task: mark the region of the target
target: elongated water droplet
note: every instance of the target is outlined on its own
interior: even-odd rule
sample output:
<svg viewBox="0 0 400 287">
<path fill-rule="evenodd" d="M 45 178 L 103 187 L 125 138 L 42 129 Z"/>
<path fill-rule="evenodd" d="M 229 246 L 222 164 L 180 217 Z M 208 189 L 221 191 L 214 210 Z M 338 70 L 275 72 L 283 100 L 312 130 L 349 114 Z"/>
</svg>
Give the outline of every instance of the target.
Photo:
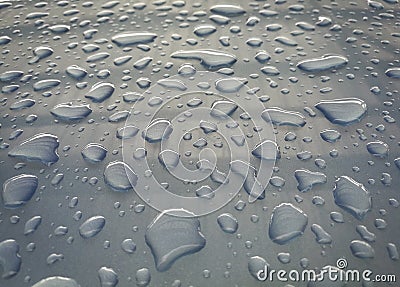
<svg viewBox="0 0 400 287">
<path fill-rule="evenodd" d="M 95 236 L 102 230 L 105 225 L 106 222 L 104 217 L 102 216 L 94 216 L 84 221 L 79 228 L 79 234 L 85 239 L 87 239 Z"/>
<path fill-rule="evenodd" d="M 59 157 L 57 153 L 57 149 L 59 145 L 59 141 L 57 136 L 50 134 L 37 134 L 22 143 L 9 152 L 8 156 L 20 158 L 27 160 L 38 160 L 45 164 L 49 166 L 54 163 L 58 161 Z"/>
<path fill-rule="evenodd" d="M 318 58 L 307 59 L 299 62 L 297 65 L 298 68 L 307 72 L 320 72 L 328 70 L 333 69 L 341 68 L 342 67 L 348 63 L 348 59 L 346 57 L 335 55 L 331 55 L 329 56 L 325 56 Z"/>
<path fill-rule="evenodd" d="M 21 263 L 21 258 L 19 254 L 19 246 L 17 242 L 13 239 L 8 239 L 0 242 L 0 267 L 1 265 L 3 270 L 2 277 L 4 279 L 8 279 L 16 275 L 20 271 Z"/>
<path fill-rule="evenodd" d="M 316 104 L 315 107 L 322 112 L 327 119 L 332 123 L 341 125 L 345 126 L 350 125 L 354 123 L 360 122 L 365 115 L 367 111 L 367 107 L 364 101 L 360 99 L 354 98 L 344 98 L 342 99 L 328 100 L 324 100 Z"/>
</svg>

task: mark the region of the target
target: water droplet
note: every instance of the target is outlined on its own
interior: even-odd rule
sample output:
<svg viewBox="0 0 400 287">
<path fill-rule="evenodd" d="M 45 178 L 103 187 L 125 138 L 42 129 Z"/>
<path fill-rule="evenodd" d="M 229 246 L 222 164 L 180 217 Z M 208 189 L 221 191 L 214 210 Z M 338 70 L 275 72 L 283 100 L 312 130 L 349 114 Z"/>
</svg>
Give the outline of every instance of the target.
<svg viewBox="0 0 400 287">
<path fill-rule="evenodd" d="M 276 67 L 272 66 L 265 66 L 261 68 L 261 72 L 266 75 L 269 76 L 276 76 L 280 74 L 280 72 Z"/>
<path fill-rule="evenodd" d="M 197 252 L 205 247 L 206 241 L 204 237 L 200 232 L 200 221 L 195 218 L 186 218 L 192 214 L 182 209 L 178 210 L 169 210 L 165 211 L 155 218 L 146 230 L 145 239 L 151 250 L 154 257 L 156 267 L 159 272 L 168 270 L 174 262 L 183 256 Z M 186 216 L 186 217 L 177 217 L 169 215 L 168 212 L 173 212 L 174 214 Z"/>
<path fill-rule="evenodd" d="M 252 155 L 260 159 L 269 160 L 275 160 L 280 158 L 280 152 L 279 147 L 275 142 L 268 140 L 266 140 L 256 145 L 252 151 Z"/>
<path fill-rule="evenodd" d="M 95 236 L 102 230 L 105 225 L 106 222 L 104 217 L 102 216 L 94 216 L 84 221 L 79 228 L 79 234 L 85 239 L 87 239 Z"/>
<path fill-rule="evenodd" d="M 290 111 L 282 109 L 278 107 L 271 107 L 273 108 L 268 108 L 264 110 L 261 116 L 267 122 L 272 122 L 272 124 L 279 126 L 283 126 L 285 125 L 301 127 L 305 125 L 306 123 L 305 117 L 300 113 L 298 112 Z"/>
<path fill-rule="evenodd" d="M 182 51 L 178 51 L 171 54 L 171 58 L 186 59 L 194 59 L 199 60 L 202 65 L 209 69 L 218 69 L 224 67 L 229 67 L 233 65 L 237 60 L 234 55 L 216 50 L 209 49 L 207 50 L 200 50 Z"/>
<path fill-rule="evenodd" d="M 55 276 L 53 277 L 48 277 L 44 279 L 41 280 L 32 286 L 33 287 L 54 287 L 58 286 L 67 287 L 80 287 L 80 286 L 74 279 L 65 277 Z"/>
<path fill-rule="evenodd" d="M 127 125 L 117 130 L 116 137 L 119 139 L 127 139 L 132 138 L 138 134 L 139 130 L 136 126 L 131 125 Z"/>
<path fill-rule="evenodd" d="M 141 44 L 145 44 L 153 42 L 157 37 L 157 34 L 146 32 L 124 32 L 119 34 L 115 35 L 111 38 L 112 42 L 113 42 L 119 46 L 123 47 L 125 46 L 129 46 Z"/>
<path fill-rule="evenodd" d="M 34 175 L 23 174 L 12 177 L 6 180 L 3 186 L 3 192 L 2 194 L 4 206 L 7 208 L 16 208 L 20 207 L 28 202 L 33 196 L 38 186 L 38 178 Z"/>
<path fill-rule="evenodd" d="M 331 143 L 333 143 L 337 141 L 341 138 L 341 133 L 336 130 L 332 129 L 326 129 L 320 132 L 320 134 L 321 138 L 325 141 Z"/>
<path fill-rule="evenodd" d="M 138 178 L 136 174 L 125 162 L 115 161 L 108 164 L 105 169 L 104 173 L 104 177 L 105 183 L 115 190 L 121 192 L 125 192 L 131 189 L 136 185 Z"/>
<path fill-rule="evenodd" d="M 83 68 L 76 65 L 72 65 L 67 67 L 66 72 L 67 74 L 76 80 L 80 80 L 87 76 L 87 71 Z"/>
<path fill-rule="evenodd" d="M 199 126 L 203 131 L 206 135 L 207 134 L 218 131 L 218 128 L 216 124 L 211 122 L 201 120 Z"/>
<path fill-rule="evenodd" d="M 127 253 L 130 254 L 134 253 L 136 249 L 136 245 L 132 239 L 129 238 L 122 241 L 121 246 L 122 250 Z"/>
<path fill-rule="evenodd" d="M 360 99 L 354 98 L 345 98 L 341 99 L 329 100 L 324 100 L 316 104 L 315 107 L 323 113 L 324 115 L 331 123 L 345 126 L 350 125 L 354 123 L 360 122 L 365 115 L 367 111 L 367 107 L 364 101 Z"/>
<path fill-rule="evenodd" d="M 255 279 L 260 280 L 258 275 L 260 271 L 263 271 L 268 270 L 269 266 L 269 265 L 265 259 L 259 256 L 254 256 L 250 258 L 248 262 L 248 268 L 249 272 Z"/>
<path fill-rule="evenodd" d="M 350 248 L 352 253 L 355 257 L 362 258 L 372 258 L 375 256 L 375 252 L 371 245 L 370 245 L 366 242 L 359 240 L 353 240 L 350 245 Z"/>
<path fill-rule="evenodd" d="M 148 268 L 142 268 L 138 270 L 137 269 L 136 276 L 136 285 L 139 287 L 147 287 L 151 280 L 151 276 L 150 272 Z"/>
<path fill-rule="evenodd" d="M 359 220 L 363 219 L 367 212 L 371 210 L 372 204 L 370 193 L 366 189 L 362 184 L 357 182 L 353 179 L 347 176 L 341 176 L 336 180 L 335 185 L 333 192 L 335 203 L 342 208 L 350 213 Z"/>
<path fill-rule="evenodd" d="M 384 158 L 388 156 L 389 146 L 385 143 L 381 141 L 376 141 L 374 142 L 370 142 L 366 145 L 368 152 L 374 156 L 382 158 Z"/>
<path fill-rule="evenodd" d="M 100 281 L 101 287 L 115 287 L 118 283 L 118 276 L 114 269 L 106 267 L 101 267 L 98 271 L 98 276 Z"/>
<path fill-rule="evenodd" d="M 215 32 L 217 31 L 216 27 L 212 25 L 206 24 L 207 25 L 202 25 L 198 26 L 194 29 L 194 33 L 196 36 L 203 37 L 210 35 Z"/>
<path fill-rule="evenodd" d="M 348 59 L 346 57 L 335 55 L 328 55 L 330 56 L 325 56 L 318 58 L 307 59 L 299 62 L 297 65 L 298 68 L 307 72 L 320 72 L 328 70 L 333 69 L 341 68 L 342 67 L 348 63 Z"/>
<path fill-rule="evenodd" d="M 35 106 L 36 101 L 32 99 L 23 99 L 14 103 L 10 106 L 10 110 L 20 110 L 28 108 L 33 106 L 34 104 Z"/>
<path fill-rule="evenodd" d="M 5 82 L 9 82 L 14 81 L 20 78 L 24 73 L 21 71 L 7 71 L 0 74 L 0 81 Z"/>
<path fill-rule="evenodd" d="M 309 170 L 305 169 L 295 170 L 295 177 L 298 183 L 297 186 L 298 190 L 302 192 L 306 192 L 312 189 L 313 186 L 317 184 L 322 184 L 327 182 L 327 178 L 325 174 L 318 172 L 313 172 Z"/>
<path fill-rule="evenodd" d="M 294 47 L 298 45 L 298 43 L 294 40 L 290 38 L 288 38 L 284 36 L 279 36 L 274 39 L 277 42 L 287 46 Z"/>
<path fill-rule="evenodd" d="M 311 229 L 311 231 L 315 234 L 317 243 L 320 244 L 329 244 L 332 242 L 332 238 L 330 234 L 323 229 L 320 225 L 316 224 L 312 224 Z"/>
<path fill-rule="evenodd" d="M 21 263 L 21 258 L 19 254 L 19 246 L 17 242 L 13 239 L 8 239 L 0 242 L 0 265 L 3 269 L 2 278 L 8 279 L 16 275 L 20 271 Z"/>
<path fill-rule="evenodd" d="M 28 220 L 25 224 L 24 231 L 24 235 L 28 235 L 34 233 L 37 229 L 41 223 L 42 221 L 42 217 L 40 216 L 34 216 Z"/>
<path fill-rule="evenodd" d="M 133 67 L 138 70 L 141 70 L 146 68 L 153 60 L 153 58 L 149 57 L 144 57 L 140 59 L 133 64 Z"/>
<path fill-rule="evenodd" d="M 370 242 L 374 242 L 376 238 L 375 234 L 369 231 L 366 226 L 362 225 L 357 225 L 356 228 L 357 233 L 360 235 L 363 240 Z"/>
<path fill-rule="evenodd" d="M 114 92 L 115 88 L 113 84 L 100 82 L 92 86 L 88 93 L 85 94 L 85 97 L 93 101 L 93 102 L 100 103 L 104 101 L 110 97 Z"/>
<path fill-rule="evenodd" d="M 158 119 L 151 123 L 142 133 L 143 138 L 149 142 L 152 143 L 156 142 L 161 141 L 168 138 L 172 132 L 173 130 L 172 124 L 168 120 L 162 119 Z"/>
<path fill-rule="evenodd" d="M 242 7 L 234 5 L 220 4 L 222 5 L 216 5 L 211 7 L 210 10 L 213 13 L 223 15 L 228 17 L 239 16 L 245 13 L 246 12 Z"/>
<path fill-rule="evenodd" d="M 224 232 L 232 234 L 236 232 L 238 228 L 238 221 L 232 214 L 228 213 L 224 213 L 224 214 L 219 215 L 217 219 L 217 222 L 220 227 Z"/>
<path fill-rule="evenodd" d="M 196 190 L 196 196 L 200 198 L 210 199 L 214 198 L 215 194 L 213 190 L 207 185 L 203 186 L 202 186 Z"/>
<path fill-rule="evenodd" d="M 161 86 L 169 89 L 173 89 L 177 90 L 184 91 L 188 88 L 187 87 L 182 81 L 175 79 L 164 79 L 157 81 L 157 84 Z"/>
<path fill-rule="evenodd" d="M 385 71 L 386 76 L 388 76 L 388 77 L 397 79 L 400 78 L 400 68 L 390 68 Z"/>
<path fill-rule="evenodd" d="M 399 258 L 399 253 L 397 247 L 394 243 L 388 243 L 386 247 L 388 252 L 389 258 L 394 261 L 398 261 L 400 257 Z"/>
<path fill-rule="evenodd" d="M 83 158 L 89 162 L 95 163 L 100 162 L 105 158 L 107 153 L 107 149 L 103 146 L 99 144 L 95 143 L 90 143 L 83 149 L 81 153 Z"/>
<path fill-rule="evenodd" d="M 210 115 L 214 117 L 221 118 L 227 118 L 231 116 L 236 110 L 238 107 L 235 103 L 228 101 L 217 101 L 212 104 Z"/>
<path fill-rule="evenodd" d="M 338 212 L 331 212 L 330 215 L 330 217 L 334 222 L 339 223 L 344 223 L 344 218 L 342 213 Z"/>
<path fill-rule="evenodd" d="M 305 229 L 308 222 L 308 218 L 306 214 L 300 209 L 296 207 L 289 203 L 283 203 L 275 207 L 273 210 L 269 224 L 269 236 L 273 242 L 277 243 L 282 245 L 287 243 L 293 239 L 303 234 Z"/>
<path fill-rule="evenodd" d="M 50 134 L 44 134 L 38 134 L 21 143 L 21 144 L 10 151 L 8 155 L 11 157 L 15 157 L 20 158 L 31 161 L 35 160 L 39 160 L 43 163 L 49 166 L 54 163 L 58 161 L 59 158 L 56 150 L 59 145 L 59 141 L 57 136 Z"/>
<path fill-rule="evenodd" d="M 86 117 L 93 112 L 89 105 L 74 105 L 71 103 L 64 103 L 62 104 L 56 105 L 50 112 L 52 115 L 59 119 L 67 121 L 71 121 L 80 120 Z"/>
<path fill-rule="evenodd" d="M 45 79 L 47 80 L 42 80 L 37 82 L 33 84 L 33 87 L 34 91 L 41 91 L 53 88 L 58 86 L 61 82 L 60 80 L 56 79 Z"/>
<path fill-rule="evenodd" d="M 178 165 L 180 158 L 180 156 L 178 152 L 171 150 L 164 150 L 159 153 L 158 158 L 160 162 L 164 167 L 169 168 L 174 168 Z"/>
</svg>

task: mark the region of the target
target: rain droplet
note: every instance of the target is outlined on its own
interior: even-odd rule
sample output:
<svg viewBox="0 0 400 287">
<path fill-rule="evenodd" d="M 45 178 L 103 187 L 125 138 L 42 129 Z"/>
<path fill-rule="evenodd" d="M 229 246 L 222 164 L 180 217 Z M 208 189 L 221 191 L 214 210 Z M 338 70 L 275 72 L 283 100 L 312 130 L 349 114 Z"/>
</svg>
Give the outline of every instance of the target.
<svg viewBox="0 0 400 287">
<path fill-rule="evenodd" d="M 359 220 L 363 219 L 367 212 L 371 210 L 372 204 L 370 193 L 366 189 L 362 184 L 357 182 L 353 179 L 347 176 L 341 176 L 336 180 L 335 185 L 333 192 L 335 203 L 342 208 L 350 213 Z"/>
<path fill-rule="evenodd" d="M 50 112 L 52 115 L 59 119 L 67 121 L 71 121 L 80 120 L 86 117 L 93 112 L 89 105 L 74 105 L 71 103 L 64 103 L 62 104 L 56 105 Z"/>
<path fill-rule="evenodd" d="M 109 83 L 104 83 L 100 82 L 92 86 L 88 93 L 85 94 L 85 97 L 91 99 L 93 102 L 100 103 L 104 101 L 110 97 L 114 92 L 115 88 L 113 84 Z"/>
<path fill-rule="evenodd" d="M 320 72 L 328 70 L 333 69 L 341 68 L 342 67 L 348 63 L 348 59 L 346 57 L 335 55 L 328 55 L 330 56 L 325 56 L 318 58 L 307 59 L 299 62 L 297 65 L 298 68 L 307 72 Z"/>
<path fill-rule="evenodd" d="M 232 234 L 236 232 L 238 228 L 238 221 L 232 214 L 228 213 L 224 213 L 224 214 L 219 215 L 217 219 L 217 222 L 220 227 L 224 232 Z"/>
<path fill-rule="evenodd" d="M 305 169 L 295 170 L 295 177 L 298 183 L 297 186 L 298 190 L 302 192 L 306 192 L 312 189 L 313 186 L 317 184 L 322 184 L 327 182 L 327 178 L 325 174 L 318 172 L 313 172 L 309 170 Z"/>
<path fill-rule="evenodd" d="M 279 126 L 287 125 L 292 126 L 296 126 L 300 127 L 305 126 L 306 122 L 305 118 L 301 113 L 292 111 L 285 110 L 278 107 L 271 107 L 273 108 L 268 108 L 264 110 L 261 116 L 266 122 L 272 122 L 272 124 Z"/>
<path fill-rule="evenodd" d="M 183 256 L 197 252 L 205 247 L 206 241 L 204 237 L 200 232 L 200 221 L 195 218 L 187 218 L 194 215 L 182 209 L 181 209 L 179 210 L 169 210 L 165 211 L 155 218 L 146 230 L 145 239 L 151 250 L 154 257 L 156 267 L 159 272 L 168 270 L 174 262 Z M 169 215 L 168 212 L 173 212 L 186 217 L 177 217 Z"/>
<path fill-rule="evenodd" d="M 105 183 L 115 190 L 121 192 L 125 192 L 131 189 L 136 185 L 138 178 L 136 174 L 125 162 L 115 161 L 108 164 L 105 169 L 104 173 L 104 177 Z"/>
<path fill-rule="evenodd" d="M 287 243 L 293 239 L 303 234 L 305 229 L 308 222 L 308 218 L 306 214 L 300 209 L 296 207 L 289 203 L 283 203 L 274 208 L 271 216 L 269 224 L 269 236 L 273 242 L 277 243 L 282 245 Z"/>
<path fill-rule="evenodd" d="M 218 69 L 224 67 L 229 67 L 233 65 L 237 60 L 235 56 L 226 52 L 222 52 L 217 50 L 207 49 L 209 50 L 200 50 L 182 51 L 178 51 L 171 54 L 171 58 L 186 59 L 194 59 L 199 60 L 202 65 L 209 69 Z"/>
<path fill-rule="evenodd" d="M 373 142 L 369 142 L 366 147 L 367 147 L 368 152 L 372 155 L 377 157 L 384 158 L 388 156 L 389 146 L 385 143 L 381 141 L 377 141 Z"/>
<path fill-rule="evenodd" d="M 28 235 L 34 233 L 37 229 L 41 223 L 42 221 L 42 217 L 40 216 L 35 216 L 31 218 L 25 223 L 24 231 L 24 235 Z"/>
<path fill-rule="evenodd" d="M 79 234 L 85 239 L 87 239 L 95 236 L 102 230 L 105 225 L 106 222 L 104 217 L 102 216 L 94 216 L 84 221 L 79 228 Z"/>
<path fill-rule="evenodd" d="M 0 265 L 3 269 L 2 278 L 8 279 L 14 276 L 19 272 L 21 264 L 21 258 L 19 254 L 19 246 L 17 242 L 13 239 L 8 239 L 0 242 Z"/>
<path fill-rule="evenodd" d="M 6 180 L 3 186 L 3 192 L 2 194 L 4 206 L 7 208 L 16 208 L 20 207 L 28 202 L 33 196 L 38 186 L 38 178 L 34 175 L 23 174 L 12 177 Z"/>
<path fill-rule="evenodd" d="M 59 141 L 57 136 L 50 134 L 44 134 L 38 134 L 21 143 L 21 144 L 10 151 L 8 155 L 11 157 L 15 157 L 20 158 L 31 161 L 35 160 L 39 160 L 43 163 L 49 166 L 54 163 L 58 161 L 59 157 L 56 151 L 59 145 Z"/>
<path fill-rule="evenodd" d="M 350 248 L 352 253 L 355 257 L 362 258 L 372 258 L 375 256 L 375 252 L 371 245 L 370 245 L 366 242 L 359 240 L 353 240 L 350 245 Z"/>
<path fill-rule="evenodd" d="M 32 286 L 33 287 L 61 287 L 59 286 L 66 287 L 80 287 L 80 286 L 74 279 L 65 277 L 55 276 L 53 277 L 48 277 L 44 279 L 41 280 Z"/>
<path fill-rule="evenodd" d="M 331 123 L 345 126 L 350 125 L 354 123 L 360 122 L 362 118 L 363 118 L 367 111 L 367 107 L 364 101 L 360 99 L 354 98 L 344 98 L 342 99 L 328 100 L 324 100 L 316 104 L 315 107 L 323 113 L 324 115 Z"/>
<path fill-rule="evenodd" d="M 98 276 L 100 281 L 101 287 L 115 287 L 118 283 L 118 276 L 114 269 L 106 267 L 101 267 L 98 271 Z"/>
<path fill-rule="evenodd" d="M 83 158 L 89 162 L 95 163 L 100 162 L 105 158 L 107 153 L 107 149 L 103 146 L 99 144 L 95 143 L 90 143 L 83 149 L 81 153 Z"/>
<path fill-rule="evenodd" d="M 163 119 L 159 119 L 157 120 L 156 120 L 147 127 L 142 133 L 143 138 L 149 142 L 152 143 L 156 142 L 161 141 L 168 138 L 172 132 L 173 130 L 172 124 L 167 120 Z"/>
<path fill-rule="evenodd" d="M 113 42 L 119 46 L 123 47 L 125 46 L 129 46 L 141 44 L 145 44 L 153 42 L 157 37 L 157 34 L 146 32 L 124 32 L 119 34 L 115 35 L 111 38 L 112 42 Z"/>
</svg>

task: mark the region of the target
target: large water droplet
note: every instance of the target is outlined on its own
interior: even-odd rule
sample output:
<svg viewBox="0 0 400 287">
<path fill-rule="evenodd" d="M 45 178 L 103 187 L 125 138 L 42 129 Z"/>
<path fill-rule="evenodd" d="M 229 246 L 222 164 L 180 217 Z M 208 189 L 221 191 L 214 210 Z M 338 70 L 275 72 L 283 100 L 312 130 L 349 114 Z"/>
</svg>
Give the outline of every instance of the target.
<svg viewBox="0 0 400 287">
<path fill-rule="evenodd" d="M 21 258 L 19 254 L 19 246 L 17 242 L 13 239 L 8 239 L 0 242 L 0 265 L 3 269 L 2 278 L 8 279 L 14 276 L 19 272 L 21 264 Z"/>
<path fill-rule="evenodd" d="M 297 186 L 298 190 L 302 192 L 306 192 L 312 189 L 313 186 L 317 184 L 321 184 L 326 183 L 327 179 L 326 175 L 322 173 L 318 172 L 313 172 L 309 170 L 305 169 L 295 170 L 295 177 L 298 183 Z"/>
<path fill-rule="evenodd" d="M 57 105 L 49 112 L 57 118 L 67 121 L 81 120 L 82 119 L 86 117 L 93 112 L 89 105 L 74 105 L 71 103 L 65 103 Z"/>
<path fill-rule="evenodd" d="M 149 246 L 154 257 L 156 267 L 158 271 L 165 271 L 169 269 L 175 261 L 182 257 L 199 251 L 205 246 L 206 242 L 205 238 L 200 232 L 200 223 L 198 219 L 185 217 L 176 217 L 168 214 L 171 210 L 164 212 L 154 219 L 152 223 L 147 228 L 145 236 L 146 242 Z M 182 209 L 180 210 L 172 210 L 172 212 L 180 214 L 181 213 L 185 216 L 191 215 L 190 213 Z"/>
<path fill-rule="evenodd" d="M 283 203 L 273 209 L 269 225 L 269 236 L 273 242 L 277 243 L 282 245 L 287 243 L 293 239 L 303 234 L 305 229 L 308 222 L 308 218 L 306 214 L 300 209 L 296 207 L 289 203 Z"/>
<path fill-rule="evenodd" d="M 267 122 L 272 122 L 272 124 L 279 126 L 287 125 L 292 126 L 296 126 L 300 127 L 305 126 L 306 122 L 305 118 L 301 113 L 292 111 L 285 110 L 278 107 L 271 107 L 273 108 L 268 108 L 264 110 L 261 116 Z"/>
<path fill-rule="evenodd" d="M 55 276 L 53 277 L 48 277 L 44 279 L 41 280 L 32 286 L 33 287 L 80 287 L 80 286 L 74 279 L 65 277 Z"/>
<path fill-rule="evenodd" d="M 362 184 L 357 182 L 353 179 L 347 176 L 342 176 L 337 179 L 335 183 L 335 187 L 333 191 L 334 198 L 336 204 L 352 214 L 355 217 L 360 220 L 362 220 L 367 212 L 371 210 L 372 204 L 370 193 L 366 189 Z"/>
<path fill-rule="evenodd" d="M 58 161 L 59 157 L 57 153 L 57 149 L 59 145 L 59 141 L 57 136 L 50 134 L 41 133 L 43 134 L 38 134 L 21 143 L 20 145 L 12 149 L 8 154 L 9 156 L 14 157 L 20 158 L 31 161 L 38 160 L 45 164 L 49 166 L 54 163 Z"/>
<path fill-rule="evenodd" d="M 364 101 L 360 99 L 354 98 L 344 98 L 342 99 L 328 100 L 324 100 L 316 104 L 315 107 L 320 110 L 329 121 L 333 123 L 345 126 L 350 125 L 354 123 L 360 122 L 362 118 L 363 118 L 367 111 L 367 107 Z"/>
</svg>

